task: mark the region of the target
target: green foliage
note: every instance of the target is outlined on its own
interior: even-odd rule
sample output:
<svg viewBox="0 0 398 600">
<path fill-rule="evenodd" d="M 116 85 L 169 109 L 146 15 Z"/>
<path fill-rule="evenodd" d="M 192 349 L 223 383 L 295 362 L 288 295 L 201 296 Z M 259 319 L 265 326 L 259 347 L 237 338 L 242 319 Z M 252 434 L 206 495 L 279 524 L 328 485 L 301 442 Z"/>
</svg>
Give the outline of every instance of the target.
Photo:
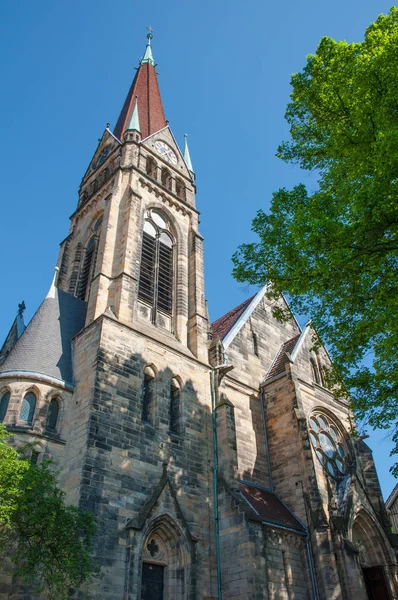
<svg viewBox="0 0 398 600">
<path fill-rule="evenodd" d="M 315 55 L 310 55 L 302 72 L 291 76 L 293 90 L 286 114 L 292 137 L 278 148 L 279 158 L 318 173 L 318 187 L 312 194 L 301 184 L 291 190 L 281 189 L 274 193 L 270 213 L 259 211 L 253 222 L 253 229 L 260 239 L 257 243 L 241 245 L 234 256 L 234 275 L 238 280 L 258 284 L 273 281 L 272 297 L 288 293 L 293 311 L 311 315 L 322 340 L 330 346 L 334 360 L 336 379 L 344 378 L 357 416 L 375 427 L 394 429 L 395 454 L 398 450 L 397 418 L 398 414 L 398 342 L 397 331 L 398 283 L 398 10 L 394 6 L 388 15 L 382 15 L 367 30 L 363 42 L 350 44 L 327 38 L 321 40 Z"/>
<path fill-rule="evenodd" d="M 65 505 L 64 494 L 58 487 L 54 465 L 49 461 L 43 460 L 38 467 L 25 459 L 23 453 L 8 444 L 9 435 L 4 426 L 0 425 L 0 552 L 5 556 L 9 556 L 17 567 L 16 575 L 28 583 L 46 591 L 50 600 L 62 600 L 68 597 L 69 588 L 77 586 L 89 577 L 93 569 L 91 554 L 91 539 L 95 531 L 94 515 L 75 507 Z"/>
</svg>

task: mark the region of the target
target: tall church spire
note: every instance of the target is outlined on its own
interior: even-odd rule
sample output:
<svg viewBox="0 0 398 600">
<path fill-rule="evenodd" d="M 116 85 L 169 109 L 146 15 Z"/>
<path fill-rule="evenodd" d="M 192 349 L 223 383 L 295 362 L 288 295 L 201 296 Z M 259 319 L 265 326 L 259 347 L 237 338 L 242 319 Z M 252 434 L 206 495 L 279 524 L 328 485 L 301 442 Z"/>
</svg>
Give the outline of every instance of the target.
<svg viewBox="0 0 398 600">
<path fill-rule="evenodd" d="M 152 32 L 147 35 L 148 41 L 145 52 L 125 101 L 114 131 L 114 135 L 121 140 L 124 132 L 129 126 L 136 103 L 136 97 L 138 96 L 140 100 L 140 126 L 141 134 L 143 139 L 165 127 L 167 125 L 164 113 L 151 46 Z"/>
</svg>

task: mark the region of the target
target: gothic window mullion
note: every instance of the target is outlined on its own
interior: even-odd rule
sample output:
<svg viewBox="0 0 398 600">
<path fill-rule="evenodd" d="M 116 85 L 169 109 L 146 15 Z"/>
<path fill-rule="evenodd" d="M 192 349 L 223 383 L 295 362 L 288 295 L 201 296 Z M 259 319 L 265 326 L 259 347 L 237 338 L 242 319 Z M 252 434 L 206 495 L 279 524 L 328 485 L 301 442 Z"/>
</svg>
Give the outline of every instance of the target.
<svg viewBox="0 0 398 600">
<path fill-rule="evenodd" d="M 156 324 L 160 313 L 165 314 L 171 317 L 173 313 L 174 256 L 173 240 L 168 230 L 168 224 L 158 212 L 152 212 L 144 223 L 141 256 L 141 262 L 138 289 L 138 298 L 151 306 L 151 321 Z"/>
<path fill-rule="evenodd" d="M 159 254 L 160 248 L 159 233 L 156 238 L 155 247 L 155 252 L 154 275 L 154 282 L 153 297 L 153 301 L 152 322 L 156 323 L 157 312 L 158 306 L 158 300 L 159 278 Z"/>
</svg>

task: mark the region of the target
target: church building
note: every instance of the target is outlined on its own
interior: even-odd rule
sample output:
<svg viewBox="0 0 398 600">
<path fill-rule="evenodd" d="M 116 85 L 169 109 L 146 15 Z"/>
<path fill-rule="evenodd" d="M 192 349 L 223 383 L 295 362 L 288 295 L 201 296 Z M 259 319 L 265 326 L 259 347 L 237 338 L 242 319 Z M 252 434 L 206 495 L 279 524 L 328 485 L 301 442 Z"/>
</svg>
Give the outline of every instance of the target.
<svg viewBox="0 0 398 600">
<path fill-rule="evenodd" d="M 69 597 L 87 600 L 333 600 L 398 599 L 396 540 L 387 517 L 371 451 L 362 438 L 351 435 L 354 424 L 349 405 L 335 397 L 326 384 L 330 359 L 310 323 L 302 329 L 294 318 L 282 324 L 274 317 L 275 301 L 268 299 L 267 286 L 212 324 L 208 320 L 204 284 L 203 239 L 199 230 L 195 175 L 187 144 L 181 150 L 165 117 L 149 35 L 147 45 L 114 129 L 107 126 L 79 187 L 79 200 L 66 239 L 61 243 L 56 275 L 47 295 L 26 328 L 22 304 L 0 353 L 0 419 L 21 443 L 32 442 L 32 461 L 38 464 L 49 456 L 61 466 L 60 483 L 68 502 L 94 512 L 98 525 L 93 551 L 99 573 Z M 40 598 L 19 582 L 10 570 L 0 575 L 0 600 Z"/>
</svg>

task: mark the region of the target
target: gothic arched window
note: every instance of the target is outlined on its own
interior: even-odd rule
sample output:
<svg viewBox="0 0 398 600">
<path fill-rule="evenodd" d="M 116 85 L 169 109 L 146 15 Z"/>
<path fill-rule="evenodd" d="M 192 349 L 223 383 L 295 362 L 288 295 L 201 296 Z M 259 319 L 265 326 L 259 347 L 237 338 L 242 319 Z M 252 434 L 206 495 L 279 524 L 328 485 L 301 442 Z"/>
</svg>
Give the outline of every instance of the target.
<svg viewBox="0 0 398 600">
<path fill-rule="evenodd" d="M 183 200 L 187 199 L 186 198 L 186 190 L 184 182 L 180 179 L 178 178 L 177 177 L 175 181 L 176 189 L 176 195 Z"/>
<path fill-rule="evenodd" d="M 341 429 L 333 419 L 329 416 L 320 411 L 314 411 L 309 418 L 309 436 L 316 455 L 328 474 L 335 478 L 339 478 L 346 474 L 347 470 L 348 447 Z"/>
<path fill-rule="evenodd" d="M 310 360 L 311 366 L 312 376 L 315 381 L 319 384 L 320 382 L 318 367 L 318 366 L 314 358 L 311 358 Z"/>
<path fill-rule="evenodd" d="M 10 393 L 11 392 L 7 391 L 6 392 L 2 394 L 0 401 L 0 423 L 3 423 L 8 407 L 10 397 Z"/>
<path fill-rule="evenodd" d="M 173 295 L 173 243 L 172 238 L 169 232 L 169 226 L 163 215 L 153 209 L 148 215 L 145 221 L 144 226 L 142 244 L 141 264 L 138 293 L 139 298 L 152 306 L 153 310 L 152 320 L 156 322 L 156 312 L 160 311 L 170 315 L 172 314 Z"/>
<path fill-rule="evenodd" d="M 146 162 L 146 173 L 151 177 L 155 179 L 157 179 L 157 165 L 155 161 L 152 157 L 148 156 Z"/>
<path fill-rule="evenodd" d="M 170 390 L 170 432 L 179 435 L 181 432 L 181 387 L 180 383 L 176 377 L 173 377 L 171 381 Z"/>
<path fill-rule="evenodd" d="M 53 398 L 50 403 L 47 416 L 46 425 L 47 428 L 55 431 L 57 423 L 59 412 L 60 407 L 59 402 L 56 398 Z"/>
<path fill-rule="evenodd" d="M 172 188 L 172 179 L 170 171 L 166 168 L 164 167 L 162 168 L 161 177 L 161 182 L 163 186 L 164 187 L 171 192 Z"/>
<path fill-rule="evenodd" d="M 28 392 L 23 399 L 22 406 L 20 414 L 20 420 L 30 424 L 32 423 L 36 405 L 36 395 L 32 392 Z"/>
<path fill-rule="evenodd" d="M 89 281 L 89 277 L 92 269 L 91 269 L 95 252 L 95 236 L 92 236 L 89 241 L 86 248 L 83 265 L 80 275 L 79 280 L 78 294 L 78 298 L 85 300 L 86 296 L 86 293 Z"/>
<path fill-rule="evenodd" d="M 151 423 L 153 422 L 154 396 L 154 389 L 155 373 L 152 367 L 148 366 L 144 369 L 144 377 L 142 393 L 142 420 Z"/>
</svg>

